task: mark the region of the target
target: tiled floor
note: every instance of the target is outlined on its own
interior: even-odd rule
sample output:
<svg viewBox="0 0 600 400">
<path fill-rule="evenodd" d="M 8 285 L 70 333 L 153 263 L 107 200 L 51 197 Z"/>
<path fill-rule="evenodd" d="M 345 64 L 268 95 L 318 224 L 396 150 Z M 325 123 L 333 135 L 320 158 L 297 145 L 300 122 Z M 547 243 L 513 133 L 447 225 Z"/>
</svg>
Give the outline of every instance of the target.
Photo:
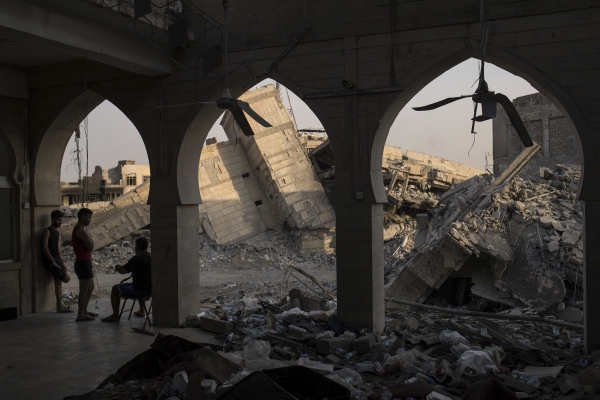
<svg viewBox="0 0 600 400">
<path fill-rule="evenodd" d="M 91 391 L 108 376 L 139 353 L 148 349 L 155 337 L 134 332 L 131 327 L 141 327 L 144 319 L 133 316 L 128 322 L 125 315 L 120 324 L 101 322 L 99 318 L 91 322 L 75 323 L 75 314 L 61 314 L 46 312 L 21 316 L 17 320 L 0 322 L 0 398 L 4 400 L 22 399 L 26 400 L 35 399 L 53 400 Z M 195 328 L 178 329 L 158 327 L 154 330 L 167 334 L 175 334 L 193 341 L 218 343 L 213 339 L 214 335 Z M 102 299 L 101 304 L 101 315 L 110 314 L 108 299 Z"/>
</svg>

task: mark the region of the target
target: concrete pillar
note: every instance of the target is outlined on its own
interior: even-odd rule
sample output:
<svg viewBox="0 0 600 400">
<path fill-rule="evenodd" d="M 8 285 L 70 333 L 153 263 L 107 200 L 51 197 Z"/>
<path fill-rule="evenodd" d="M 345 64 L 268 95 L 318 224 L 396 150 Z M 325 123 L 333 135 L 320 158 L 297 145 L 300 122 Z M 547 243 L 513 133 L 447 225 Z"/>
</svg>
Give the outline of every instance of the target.
<svg viewBox="0 0 600 400">
<path fill-rule="evenodd" d="M 197 205 L 151 204 L 152 248 L 152 288 L 155 288 L 163 261 L 164 266 L 158 287 L 154 293 L 153 314 L 154 325 L 176 327 L 181 326 L 189 315 L 197 313 L 197 308 L 201 298 L 199 286 L 199 218 Z"/>
<path fill-rule="evenodd" d="M 595 350 L 600 350 L 600 316 L 600 292 L 598 289 L 600 286 L 600 201 L 584 201 L 584 282 L 583 286 L 584 294 L 584 316 L 585 338 L 586 353 L 589 354 Z"/>
<path fill-rule="evenodd" d="M 371 331 L 382 331 L 385 326 L 384 281 L 383 264 L 383 209 L 381 204 L 355 202 L 353 203 L 336 203 L 336 234 L 338 315 L 341 320 L 350 327 L 356 329 L 367 328 Z"/>
<path fill-rule="evenodd" d="M 58 205 L 54 206 L 41 206 L 33 207 L 29 210 L 31 213 L 31 243 L 31 266 L 23 265 L 22 278 L 31 279 L 31 283 L 33 302 L 33 312 L 51 311 L 56 309 L 56 299 L 54 291 L 54 283 L 53 278 L 49 276 L 42 263 L 41 239 L 43 230 L 51 225 L 51 220 L 50 215 L 52 211 L 61 208 Z M 77 279 L 73 265 L 67 265 L 72 279 Z M 71 249 L 67 248 L 62 251 L 68 251 Z M 27 271 L 28 267 L 31 270 Z"/>
</svg>

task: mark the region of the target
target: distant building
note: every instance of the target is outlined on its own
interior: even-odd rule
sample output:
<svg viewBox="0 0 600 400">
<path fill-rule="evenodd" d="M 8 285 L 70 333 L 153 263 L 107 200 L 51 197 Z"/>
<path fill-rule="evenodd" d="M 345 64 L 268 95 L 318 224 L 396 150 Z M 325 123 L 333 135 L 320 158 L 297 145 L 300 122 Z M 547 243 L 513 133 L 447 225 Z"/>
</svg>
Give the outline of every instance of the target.
<svg viewBox="0 0 600 400">
<path fill-rule="evenodd" d="M 540 93 L 519 97 L 512 101 L 518 112 L 532 140 L 542 146 L 543 164 L 550 165 L 558 163 L 581 164 L 579 145 L 570 124 L 557 107 L 549 100 Z M 522 143 L 503 108 L 498 105 L 498 115 L 493 121 L 493 148 L 494 170 L 495 175 L 501 174 L 523 149 Z"/>
<path fill-rule="evenodd" d="M 96 166 L 92 176 L 85 177 L 81 180 L 77 182 L 61 182 L 62 205 L 66 206 L 83 202 L 111 201 L 135 188 L 137 186 L 150 179 L 150 170 L 149 165 L 136 165 L 134 160 L 123 160 L 118 162 L 118 166 L 105 170 L 100 166 Z"/>
</svg>

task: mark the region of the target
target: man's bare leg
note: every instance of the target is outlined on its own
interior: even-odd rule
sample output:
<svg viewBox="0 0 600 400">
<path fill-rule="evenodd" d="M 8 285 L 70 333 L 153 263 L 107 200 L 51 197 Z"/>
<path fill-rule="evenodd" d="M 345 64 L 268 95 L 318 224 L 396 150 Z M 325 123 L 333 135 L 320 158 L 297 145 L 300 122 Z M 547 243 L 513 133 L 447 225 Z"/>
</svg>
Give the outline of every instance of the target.
<svg viewBox="0 0 600 400">
<path fill-rule="evenodd" d="M 86 315 L 91 316 L 95 316 L 96 314 L 91 315 L 92 313 L 88 311 L 89 302 L 90 302 L 94 289 L 95 285 L 94 284 L 94 280 L 95 279 L 91 278 L 88 283 L 88 289 L 87 296 L 85 304 L 85 308 L 84 311 Z"/>
<path fill-rule="evenodd" d="M 102 318 L 102 322 L 115 322 L 118 320 L 119 314 L 120 301 L 120 297 L 121 291 L 120 293 L 119 285 L 113 285 L 111 292 L 111 304 L 113 313 L 109 316 Z"/>
<path fill-rule="evenodd" d="M 60 280 L 55 277 L 54 276 L 55 293 L 57 301 L 57 313 L 70 313 L 74 311 L 64 307 L 62 303 L 62 283 L 68 283 L 70 280 L 70 276 L 66 275 L 63 281 Z"/>
<path fill-rule="evenodd" d="M 92 318 L 87 315 L 87 303 L 89 302 L 89 298 L 90 280 L 93 286 L 93 279 L 84 279 L 79 281 L 79 286 L 78 309 L 78 313 L 77 320 L 89 320 Z"/>
</svg>

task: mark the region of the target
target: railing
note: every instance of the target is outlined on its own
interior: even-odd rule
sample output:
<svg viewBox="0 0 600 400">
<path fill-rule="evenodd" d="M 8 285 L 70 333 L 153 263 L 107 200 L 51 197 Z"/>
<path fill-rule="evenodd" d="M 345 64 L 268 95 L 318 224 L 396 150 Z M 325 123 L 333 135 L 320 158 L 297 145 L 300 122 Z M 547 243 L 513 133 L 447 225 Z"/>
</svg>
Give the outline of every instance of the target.
<svg viewBox="0 0 600 400">
<path fill-rule="evenodd" d="M 125 23 L 133 23 L 134 29 L 145 39 L 161 50 L 169 50 L 171 60 L 194 78 L 205 76 L 213 72 L 222 65 L 220 48 L 223 37 L 224 25 L 206 13 L 190 0 L 88 0 L 96 3 L 100 3 L 120 16 Z M 228 36 L 246 48 L 248 47 L 228 31 Z M 175 50 L 180 49 L 184 54 Z"/>
</svg>

